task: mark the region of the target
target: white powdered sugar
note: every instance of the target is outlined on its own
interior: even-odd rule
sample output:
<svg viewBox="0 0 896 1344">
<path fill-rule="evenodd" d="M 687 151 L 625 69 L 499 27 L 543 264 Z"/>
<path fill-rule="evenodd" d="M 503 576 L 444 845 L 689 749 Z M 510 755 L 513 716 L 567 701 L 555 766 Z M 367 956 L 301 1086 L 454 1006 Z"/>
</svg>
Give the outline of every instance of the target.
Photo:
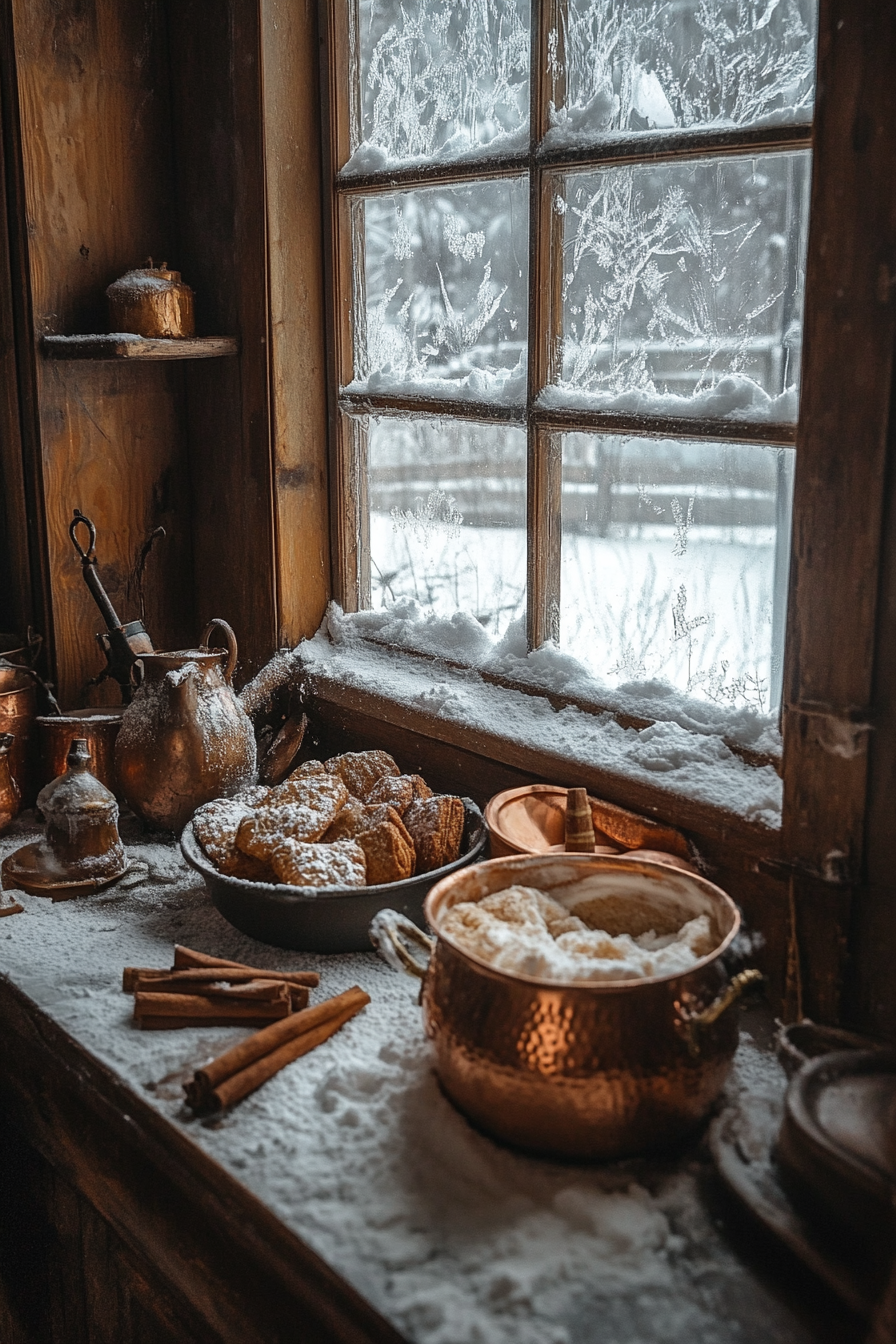
<svg viewBox="0 0 896 1344">
<path fill-rule="evenodd" d="M 123 827 L 135 873 L 94 897 L 58 904 L 19 893 L 24 913 L 0 921 L 0 969 L 81 1044 L 263 1202 L 373 1304 L 413 1344 L 692 1344 L 739 1344 L 745 1337 L 737 1317 L 752 1318 L 759 1302 L 774 1322 L 776 1344 L 809 1344 L 809 1334 L 745 1271 L 720 1235 L 699 1193 L 708 1158 L 696 1150 L 679 1162 L 647 1161 L 587 1167 L 537 1160 L 504 1149 L 472 1129 L 438 1089 L 413 982 L 389 970 L 374 954 L 324 957 L 279 951 L 240 935 L 214 910 L 204 888 L 173 846 L 148 838 L 126 817 Z M 181 1082 L 197 1065 L 243 1037 L 239 1027 L 142 1033 L 131 1024 L 131 999 L 120 990 L 123 965 L 169 966 L 174 941 L 258 966 L 321 971 L 313 1003 L 358 983 L 371 994 L 371 1004 L 328 1042 L 281 1072 L 219 1122 L 201 1123 L 183 1105 Z M 780 1071 L 747 1041 L 737 1056 L 732 1094 L 773 1072 L 772 1086 L 782 1087 Z M 0 841 L 0 858 L 34 834 L 32 818 L 24 817 Z"/>
</svg>

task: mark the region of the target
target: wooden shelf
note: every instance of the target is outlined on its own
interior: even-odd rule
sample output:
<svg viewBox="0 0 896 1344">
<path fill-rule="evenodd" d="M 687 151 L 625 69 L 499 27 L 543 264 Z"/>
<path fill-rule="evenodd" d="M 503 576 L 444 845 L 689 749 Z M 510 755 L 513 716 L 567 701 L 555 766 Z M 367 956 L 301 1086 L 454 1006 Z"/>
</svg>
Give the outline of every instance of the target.
<svg viewBox="0 0 896 1344">
<path fill-rule="evenodd" d="M 176 338 L 137 338 L 125 339 L 119 334 L 105 335 L 99 334 L 86 336 L 45 335 L 41 347 L 48 358 L 69 360 L 156 360 L 201 359 L 232 356 L 238 354 L 238 340 L 234 337 Z"/>
</svg>

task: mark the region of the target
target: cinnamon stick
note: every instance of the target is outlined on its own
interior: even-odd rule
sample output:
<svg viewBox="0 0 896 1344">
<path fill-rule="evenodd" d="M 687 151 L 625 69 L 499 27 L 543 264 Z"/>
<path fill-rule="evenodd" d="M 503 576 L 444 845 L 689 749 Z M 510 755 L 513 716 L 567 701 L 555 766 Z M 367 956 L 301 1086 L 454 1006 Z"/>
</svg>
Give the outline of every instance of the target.
<svg viewBox="0 0 896 1344">
<path fill-rule="evenodd" d="M 286 996 L 291 998 L 293 992 L 307 996 L 309 991 L 305 988 L 285 985 L 281 982 L 272 980 L 250 980 L 233 984 L 223 984 L 221 980 L 209 982 L 160 977 L 140 977 L 134 986 L 133 993 L 179 994 L 197 995 L 201 997 L 256 1001 L 260 1000 L 279 1001 Z"/>
<path fill-rule="evenodd" d="M 211 1018 L 222 1019 L 226 1022 L 271 1022 L 291 1015 L 291 1006 L 287 987 L 283 987 L 283 995 L 279 1000 L 264 1002 L 229 1002 L 197 995 L 166 993 L 138 992 L 134 998 L 134 1018 L 139 1019 L 147 1017 L 190 1018 L 200 1023 Z"/>
<path fill-rule="evenodd" d="M 185 1086 L 188 1101 L 193 1109 L 228 1104 L 214 1100 L 213 1094 L 226 1080 L 247 1072 L 257 1064 L 305 1038 L 314 1038 L 310 1044 L 276 1064 L 274 1073 L 286 1063 L 313 1048 L 370 1002 L 370 996 L 356 986 L 343 993 L 263 1029 L 230 1049 L 195 1073 L 193 1082 Z M 319 1029 L 335 1022 L 339 1024 L 319 1038 L 315 1034 Z M 247 1089 L 251 1091 L 272 1074 L 267 1073 Z"/>
<path fill-rule="evenodd" d="M 249 967 L 242 963 L 230 961 L 190 949 L 180 945 L 175 945 L 174 954 L 174 969 L 226 967 L 252 971 L 256 976 L 261 977 L 284 979 L 291 982 L 313 988 L 319 986 L 320 978 L 318 973 L 309 971 L 287 972 L 265 970 Z"/>
<path fill-rule="evenodd" d="M 236 1103 L 257 1089 L 288 1064 L 315 1048 L 341 1029 L 365 1005 L 358 1003 L 313 1029 L 304 1033 L 225 1080 L 209 1094 L 210 1107 L 214 1110 L 221 1110 Z"/>
<path fill-rule="evenodd" d="M 254 980 L 276 981 L 305 988 L 319 985 L 319 974 L 312 972 L 281 972 L 226 964 L 220 967 L 204 967 L 165 969 L 133 967 L 124 967 L 122 979 L 123 992 L 133 992 L 138 979 L 181 979 L 186 983 L 226 981 L 233 983 Z"/>
</svg>

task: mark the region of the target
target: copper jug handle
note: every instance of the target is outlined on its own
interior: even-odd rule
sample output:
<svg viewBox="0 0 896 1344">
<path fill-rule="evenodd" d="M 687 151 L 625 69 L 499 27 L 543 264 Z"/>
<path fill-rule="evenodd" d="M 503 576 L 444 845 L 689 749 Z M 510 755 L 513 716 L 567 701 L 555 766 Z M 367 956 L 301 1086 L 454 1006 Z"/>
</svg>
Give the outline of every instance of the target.
<svg viewBox="0 0 896 1344">
<path fill-rule="evenodd" d="M 429 960 L 435 947 L 435 940 L 429 937 L 404 915 L 392 909 L 378 911 L 368 929 L 370 939 L 381 956 L 393 970 L 401 971 L 422 981 L 427 973 Z M 407 943 L 415 944 L 429 954 L 425 965 L 418 961 L 407 948 Z"/>
<path fill-rule="evenodd" d="M 216 627 L 223 632 L 228 656 L 223 672 L 225 682 L 230 687 L 238 655 L 237 639 L 231 626 L 221 618 L 213 618 L 206 627 L 200 643 L 201 648 L 210 649 L 209 636 Z"/>
<path fill-rule="evenodd" d="M 729 983 L 705 1009 L 694 1012 L 689 1012 L 676 1003 L 680 1016 L 675 1025 L 678 1032 L 684 1039 L 692 1056 L 697 1056 L 700 1052 L 699 1028 L 714 1024 L 731 1005 L 733 1005 L 748 986 L 759 983 L 766 978 L 758 969 L 747 969 L 733 976 Z"/>
</svg>

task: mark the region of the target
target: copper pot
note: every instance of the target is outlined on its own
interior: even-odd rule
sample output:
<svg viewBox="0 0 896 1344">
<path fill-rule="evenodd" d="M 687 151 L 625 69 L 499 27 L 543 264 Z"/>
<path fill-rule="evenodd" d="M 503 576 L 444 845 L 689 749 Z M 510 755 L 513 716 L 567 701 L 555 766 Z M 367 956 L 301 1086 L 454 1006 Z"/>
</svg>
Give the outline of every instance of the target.
<svg viewBox="0 0 896 1344">
<path fill-rule="evenodd" d="M 72 740 L 78 738 L 86 741 L 91 760 L 91 773 L 119 798 L 120 795 L 114 765 L 114 746 L 121 725 L 123 712 L 122 708 L 69 710 L 63 715 L 38 716 L 35 721 L 37 742 L 38 780 L 37 786 L 41 787 L 64 773 Z"/>
<path fill-rule="evenodd" d="M 30 747 L 32 728 L 37 706 L 35 683 L 24 669 L 11 683 L 4 683 L 4 689 L 0 690 L 0 733 L 13 733 L 15 739 L 10 749 L 9 758 L 10 770 L 22 797 L 23 805 L 29 805 L 33 802 L 34 792 L 32 785 L 33 774 Z"/>
<path fill-rule="evenodd" d="M 754 970 L 729 979 L 721 958 L 741 925 L 737 908 L 724 892 L 699 876 L 646 861 L 603 856 L 554 854 L 493 859 L 455 873 L 435 885 L 426 898 L 425 915 L 436 935 L 427 969 L 420 968 L 425 1029 L 434 1042 L 437 1074 L 447 1095 L 477 1127 L 516 1147 L 543 1154 L 580 1159 L 611 1159 L 672 1145 L 702 1121 L 727 1077 L 738 1040 L 737 1018 L 728 1009 L 746 983 L 761 977 Z M 624 981 L 558 983 L 496 969 L 453 943 L 439 928 L 448 908 L 518 883 L 562 896 L 559 888 L 588 876 L 593 879 L 594 904 L 575 907 L 590 925 L 615 933 L 672 930 L 699 914 L 708 914 L 718 946 L 685 974 Z M 605 896 L 626 897 L 622 914 L 595 913 Z M 412 970 L 413 960 L 398 941 L 400 961 Z M 401 929 L 414 941 L 426 938 L 405 923 Z M 383 926 L 370 934 L 382 945 Z"/>
<path fill-rule="evenodd" d="M 0 833 L 2 833 L 19 812 L 21 801 L 20 793 L 10 770 L 9 753 L 14 741 L 13 735 L 9 733 L 0 733 Z"/>
<path fill-rule="evenodd" d="M 180 831 L 200 804 L 234 792 L 255 780 L 256 750 L 253 727 L 230 685 L 238 653 L 235 636 L 228 624 L 216 619 L 206 628 L 202 648 L 142 655 L 144 681 L 125 710 L 115 747 L 115 767 L 122 794 L 134 811 L 151 825 Z M 215 626 L 225 632 L 227 651 L 210 651 L 206 642 Z"/>
</svg>

